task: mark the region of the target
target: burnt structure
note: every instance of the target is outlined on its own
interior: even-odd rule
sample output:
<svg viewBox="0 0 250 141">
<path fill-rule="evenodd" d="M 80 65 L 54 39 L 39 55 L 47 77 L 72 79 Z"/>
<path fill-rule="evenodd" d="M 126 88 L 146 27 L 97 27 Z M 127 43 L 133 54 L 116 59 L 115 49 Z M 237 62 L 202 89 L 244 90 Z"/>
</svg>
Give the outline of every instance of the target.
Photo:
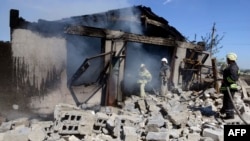
<svg viewBox="0 0 250 141">
<path fill-rule="evenodd" d="M 10 10 L 10 22 L 12 46 L 17 44 L 20 49 L 26 45 L 25 41 L 18 39 L 20 36 L 16 36 L 19 29 L 34 33 L 46 39 L 56 37 L 65 44 L 67 57 L 65 65 L 61 65 L 59 70 L 52 66 L 52 69 L 47 70 L 47 78 L 42 79 L 38 86 L 41 94 L 46 95 L 47 90 L 57 86 L 56 83 L 62 75 L 63 70 L 67 70 L 67 85 L 74 100 L 77 105 L 83 104 L 74 90 L 75 87 L 93 85 L 97 86 L 94 93 L 101 89 L 102 93 L 102 105 L 116 105 L 123 101 L 124 96 L 133 94 L 133 90 L 136 83 L 136 77 L 138 69 L 142 62 L 146 65 L 153 76 L 152 83 L 147 87 L 147 91 L 151 91 L 159 86 L 158 81 L 158 76 L 161 58 L 166 57 L 171 65 L 171 76 L 172 86 L 176 86 L 180 85 L 185 89 L 189 89 L 194 78 L 201 83 L 203 69 L 205 68 L 206 73 L 210 70 L 210 66 L 206 64 L 209 53 L 203 51 L 203 47 L 186 41 L 185 37 L 177 30 L 173 27 L 169 25 L 168 21 L 163 18 L 158 16 L 152 12 L 150 8 L 142 6 L 135 6 L 126 8 L 107 11 L 107 12 L 67 18 L 55 21 L 40 20 L 36 23 L 29 22 L 19 16 L 19 10 Z M 20 61 L 21 58 L 13 56 L 15 61 L 21 62 L 16 66 L 15 70 L 18 77 L 14 76 L 13 77 L 15 83 L 21 82 L 19 92 L 27 93 L 27 86 L 32 90 L 36 91 L 37 85 L 30 85 L 30 80 L 36 82 L 37 77 L 33 77 L 28 81 L 24 78 L 30 71 L 25 70 L 29 64 L 24 61 Z M 55 47 L 53 42 L 49 48 Z M 75 58 L 76 54 L 81 57 Z"/>
</svg>

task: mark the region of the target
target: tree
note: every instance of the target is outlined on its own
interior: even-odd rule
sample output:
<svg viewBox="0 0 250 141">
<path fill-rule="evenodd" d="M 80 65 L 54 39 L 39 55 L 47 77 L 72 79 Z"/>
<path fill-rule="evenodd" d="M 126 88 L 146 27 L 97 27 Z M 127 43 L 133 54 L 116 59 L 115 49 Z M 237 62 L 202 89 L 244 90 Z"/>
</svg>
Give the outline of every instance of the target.
<svg viewBox="0 0 250 141">
<path fill-rule="evenodd" d="M 217 53 L 218 53 L 221 48 L 223 48 L 222 44 L 221 46 L 220 43 L 221 41 L 224 37 L 224 35 L 221 36 L 216 33 L 215 23 L 214 22 L 211 33 L 207 33 L 206 36 L 201 36 L 202 42 L 204 42 L 205 46 L 205 50 L 208 51 L 210 51 L 211 55 L 212 56 Z"/>
</svg>

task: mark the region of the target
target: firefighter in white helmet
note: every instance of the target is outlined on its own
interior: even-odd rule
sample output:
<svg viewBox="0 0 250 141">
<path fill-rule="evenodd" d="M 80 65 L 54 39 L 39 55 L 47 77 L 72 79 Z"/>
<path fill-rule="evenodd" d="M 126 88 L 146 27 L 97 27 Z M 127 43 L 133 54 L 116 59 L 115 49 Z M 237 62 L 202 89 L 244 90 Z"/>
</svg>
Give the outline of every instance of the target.
<svg viewBox="0 0 250 141">
<path fill-rule="evenodd" d="M 168 60 L 166 58 L 162 58 L 161 61 L 160 75 L 159 73 L 160 77 L 160 81 L 161 85 L 160 91 L 160 95 L 165 96 L 167 95 L 169 91 L 168 89 L 170 73 L 170 66 L 168 64 Z"/>
<path fill-rule="evenodd" d="M 146 84 L 152 80 L 152 76 L 151 74 L 147 69 L 145 65 L 146 64 L 141 64 L 138 76 L 137 84 L 138 82 L 140 89 L 140 97 L 144 97 L 143 98 L 146 96 L 145 89 Z"/>
<path fill-rule="evenodd" d="M 223 100 L 223 105 L 220 111 L 220 114 L 224 115 L 225 114 L 227 115 L 223 116 L 222 117 L 222 118 L 227 119 L 233 119 L 234 117 L 234 108 L 233 103 L 230 98 L 229 96 L 229 92 L 227 90 L 228 87 L 230 91 L 232 97 L 234 97 L 235 92 L 238 90 L 238 87 L 236 83 L 238 81 L 239 75 L 239 68 L 236 62 L 237 58 L 237 55 L 234 53 L 229 53 L 226 55 L 227 61 L 227 66 L 223 71 L 223 79 L 222 84 L 220 90 L 224 95 Z"/>
</svg>

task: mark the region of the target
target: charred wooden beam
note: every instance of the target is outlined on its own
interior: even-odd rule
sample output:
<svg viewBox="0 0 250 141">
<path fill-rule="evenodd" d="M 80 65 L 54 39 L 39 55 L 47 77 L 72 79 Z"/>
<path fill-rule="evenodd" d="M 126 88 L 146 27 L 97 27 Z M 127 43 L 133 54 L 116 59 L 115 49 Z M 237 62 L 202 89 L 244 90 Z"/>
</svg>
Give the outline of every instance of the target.
<svg viewBox="0 0 250 141">
<path fill-rule="evenodd" d="M 141 18 L 143 18 L 146 24 L 150 24 L 155 26 L 160 27 L 167 31 L 168 32 L 172 35 L 176 37 L 178 37 L 178 36 L 175 32 L 170 29 L 172 28 L 164 23 L 158 22 L 160 21 L 153 20 L 149 18 L 145 15 L 141 16 Z"/>
<path fill-rule="evenodd" d="M 141 35 L 131 33 L 121 32 L 123 31 L 112 30 L 101 28 L 92 27 L 86 26 L 69 26 L 71 27 L 67 27 L 64 32 L 67 34 L 70 34 L 82 36 L 87 36 L 100 38 L 104 38 L 112 40 L 122 40 L 126 41 L 142 43 L 156 45 L 172 47 L 178 47 L 192 49 L 198 50 L 202 50 L 202 47 L 198 45 L 193 44 L 188 42 L 184 42 L 171 39 L 169 39 L 158 37 L 153 37 Z"/>
<path fill-rule="evenodd" d="M 127 41 L 143 43 L 148 44 L 152 44 L 157 45 L 174 47 L 177 45 L 175 41 L 171 39 L 162 38 L 158 37 L 152 37 L 135 34 L 123 32 L 121 31 L 105 29 L 92 27 L 82 26 L 71 26 L 67 28 L 66 27 L 65 33 L 70 34 L 85 36 L 88 36 L 100 38 L 104 38 L 112 40 L 123 40 Z"/>
<path fill-rule="evenodd" d="M 141 18 L 143 18 L 147 24 L 151 24 L 156 26 L 164 28 L 165 30 L 169 30 L 170 29 L 169 26 L 168 26 L 164 23 L 158 22 L 160 21 L 153 20 L 149 18 L 145 15 L 141 16 Z"/>
<path fill-rule="evenodd" d="M 218 77 L 217 73 L 218 75 L 217 64 L 216 66 L 217 62 L 216 64 L 216 58 L 212 58 L 212 65 L 213 73 L 214 83 L 214 87 L 217 93 L 219 93 L 219 85 L 217 79 L 218 81 Z"/>
</svg>

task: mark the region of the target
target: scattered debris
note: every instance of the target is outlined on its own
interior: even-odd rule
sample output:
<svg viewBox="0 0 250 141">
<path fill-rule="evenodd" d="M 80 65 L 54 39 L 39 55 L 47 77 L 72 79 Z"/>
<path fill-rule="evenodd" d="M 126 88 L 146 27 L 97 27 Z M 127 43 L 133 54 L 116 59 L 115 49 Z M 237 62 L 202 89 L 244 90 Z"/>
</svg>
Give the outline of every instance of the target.
<svg viewBox="0 0 250 141">
<path fill-rule="evenodd" d="M 117 140 L 126 141 L 149 141 L 153 140 L 162 141 L 187 140 L 206 140 L 223 141 L 223 125 L 232 124 L 245 124 L 237 115 L 235 119 L 227 120 L 222 120 L 217 117 L 217 111 L 222 107 L 222 95 L 215 93 L 215 88 L 211 88 L 199 93 L 191 91 L 182 91 L 182 93 L 172 93 L 168 96 L 161 97 L 157 95 L 148 93 L 146 98 L 142 98 L 135 95 L 126 98 L 123 107 L 99 106 L 99 110 L 92 109 L 86 105 L 77 107 L 69 104 L 57 104 L 54 111 L 54 119 L 50 121 L 46 121 L 30 120 L 26 118 L 22 118 L 11 121 L 2 121 L 0 128 L 0 141 L 11 140 L 18 138 L 23 141 L 53 141 L 58 140 L 62 141 L 67 140 L 72 141 L 85 140 L 83 141 L 98 140 L 106 140 L 113 141 Z M 250 106 L 237 97 L 237 103 L 241 103 L 240 110 L 245 117 L 249 116 Z M 236 96 L 236 97 L 241 95 L 240 91 Z"/>
</svg>

